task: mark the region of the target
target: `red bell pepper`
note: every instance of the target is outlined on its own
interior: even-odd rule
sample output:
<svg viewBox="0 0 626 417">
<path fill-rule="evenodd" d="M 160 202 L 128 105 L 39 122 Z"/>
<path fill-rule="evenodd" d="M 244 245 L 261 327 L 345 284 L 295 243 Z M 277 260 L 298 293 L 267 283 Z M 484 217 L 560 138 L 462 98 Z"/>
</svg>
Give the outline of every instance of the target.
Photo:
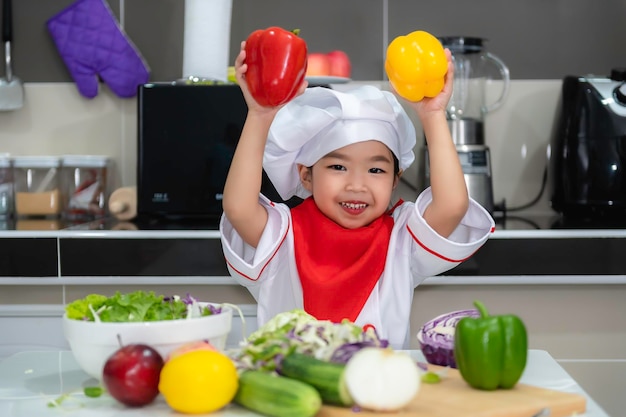
<svg viewBox="0 0 626 417">
<path fill-rule="evenodd" d="M 307 67 L 307 43 L 294 32 L 288 31 L 279 27 L 270 27 L 266 29 L 254 31 L 248 38 L 246 42 L 246 62 L 248 66 L 246 74 L 246 81 L 250 92 L 256 101 L 263 106 L 276 106 L 286 103 L 296 95 L 305 76 Z"/>
</svg>

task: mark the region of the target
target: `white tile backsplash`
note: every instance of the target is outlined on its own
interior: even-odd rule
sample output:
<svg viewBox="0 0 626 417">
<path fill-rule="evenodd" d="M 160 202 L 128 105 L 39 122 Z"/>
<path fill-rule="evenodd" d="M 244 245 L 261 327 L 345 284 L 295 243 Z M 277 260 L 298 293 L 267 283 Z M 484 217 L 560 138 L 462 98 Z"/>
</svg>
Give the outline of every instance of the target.
<svg viewBox="0 0 626 417">
<path fill-rule="evenodd" d="M 25 104 L 23 108 L 12 112 L 0 112 L 0 152 L 8 152 L 15 155 L 101 154 L 111 156 L 115 162 L 113 187 L 136 184 L 137 132 L 136 99 L 119 99 L 103 84 L 99 95 L 92 99 L 81 97 L 73 83 L 25 83 Z M 502 107 L 487 115 L 485 122 L 486 142 L 490 149 L 493 168 L 494 197 L 497 204 L 504 198 L 508 207 L 519 206 L 533 199 L 540 190 L 542 176 L 546 163 L 546 149 L 549 143 L 556 106 L 560 93 L 561 80 L 512 80 L 507 100 Z M 404 174 L 409 182 L 417 184 L 417 177 L 420 167 L 418 157 L 416 163 Z M 540 202 L 531 211 L 550 212 L 547 189 Z M 385 88 L 387 82 L 373 81 L 333 86 L 338 89 L 346 89 L 358 84 L 374 84 Z M 498 81 L 488 85 L 488 97 L 500 95 L 501 85 Z M 416 153 L 421 149 L 423 138 L 418 134 Z"/>
</svg>

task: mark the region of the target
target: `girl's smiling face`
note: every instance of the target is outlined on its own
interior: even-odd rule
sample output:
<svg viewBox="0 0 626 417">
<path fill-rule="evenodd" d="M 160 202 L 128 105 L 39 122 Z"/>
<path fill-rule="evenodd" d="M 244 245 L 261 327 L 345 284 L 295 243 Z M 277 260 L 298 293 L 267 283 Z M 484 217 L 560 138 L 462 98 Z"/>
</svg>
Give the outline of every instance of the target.
<svg viewBox="0 0 626 417">
<path fill-rule="evenodd" d="M 322 213 L 343 227 L 349 229 L 353 229 L 369 225 L 373 221 L 387 211 L 390 203 L 393 190 L 397 185 L 399 178 L 395 171 L 394 156 L 390 149 L 381 142 L 374 140 L 370 140 L 345 146 L 326 155 L 319 160 L 311 167 L 299 166 L 300 178 L 304 188 L 312 194 L 316 204 Z"/>
</svg>

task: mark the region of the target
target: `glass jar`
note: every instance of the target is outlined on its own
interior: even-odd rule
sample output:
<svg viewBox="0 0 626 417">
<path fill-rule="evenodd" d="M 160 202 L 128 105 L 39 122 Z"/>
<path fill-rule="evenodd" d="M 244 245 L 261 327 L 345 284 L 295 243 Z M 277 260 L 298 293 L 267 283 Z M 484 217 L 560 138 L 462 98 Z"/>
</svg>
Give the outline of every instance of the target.
<svg viewBox="0 0 626 417">
<path fill-rule="evenodd" d="M 13 165 L 15 200 L 15 212 L 18 217 L 57 217 L 61 214 L 59 173 L 61 161 L 59 157 L 49 156 L 20 156 L 14 158 Z"/>
<path fill-rule="evenodd" d="M 61 218 L 18 218 L 15 223 L 14 230 L 25 230 L 46 231 L 51 230 L 49 231 L 59 230 L 63 228 L 63 224 Z"/>
<path fill-rule="evenodd" d="M 108 192 L 107 181 L 108 169 L 110 158 L 106 156 L 92 155 L 67 155 L 62 157 L 63 213 L 63 217 L 69 220 L 91 220 L 104 217 Z"/>
<path fill-rule="evenodd" d="M 4 219 L 12 217 L 14 209 L 13 171 L 12 164 L 12 160 L 9 154 L 0 154 L 0 219 Z"/>
</svg>

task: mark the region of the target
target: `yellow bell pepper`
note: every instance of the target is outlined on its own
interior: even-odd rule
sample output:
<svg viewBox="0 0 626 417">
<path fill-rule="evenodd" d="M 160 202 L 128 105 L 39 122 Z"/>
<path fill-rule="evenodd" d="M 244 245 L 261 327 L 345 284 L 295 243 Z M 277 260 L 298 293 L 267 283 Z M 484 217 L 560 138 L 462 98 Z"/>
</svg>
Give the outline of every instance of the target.
<svg viewBox="0 0 626 417">
<path fill-rule="evenodd" d="M 447 71 L 448 64 L 444 49 L 439 40 L 428 32 L 422 31 L 415 31 L 407 35 L 395 38 L 388 46 L 386 55 L 385 68 L 389 81 L 399 95 L 410 101 L 419 101 L 426 97 L 433 97 L 439 94 L 444 86 L 444 77 Z"/>
</svg>

